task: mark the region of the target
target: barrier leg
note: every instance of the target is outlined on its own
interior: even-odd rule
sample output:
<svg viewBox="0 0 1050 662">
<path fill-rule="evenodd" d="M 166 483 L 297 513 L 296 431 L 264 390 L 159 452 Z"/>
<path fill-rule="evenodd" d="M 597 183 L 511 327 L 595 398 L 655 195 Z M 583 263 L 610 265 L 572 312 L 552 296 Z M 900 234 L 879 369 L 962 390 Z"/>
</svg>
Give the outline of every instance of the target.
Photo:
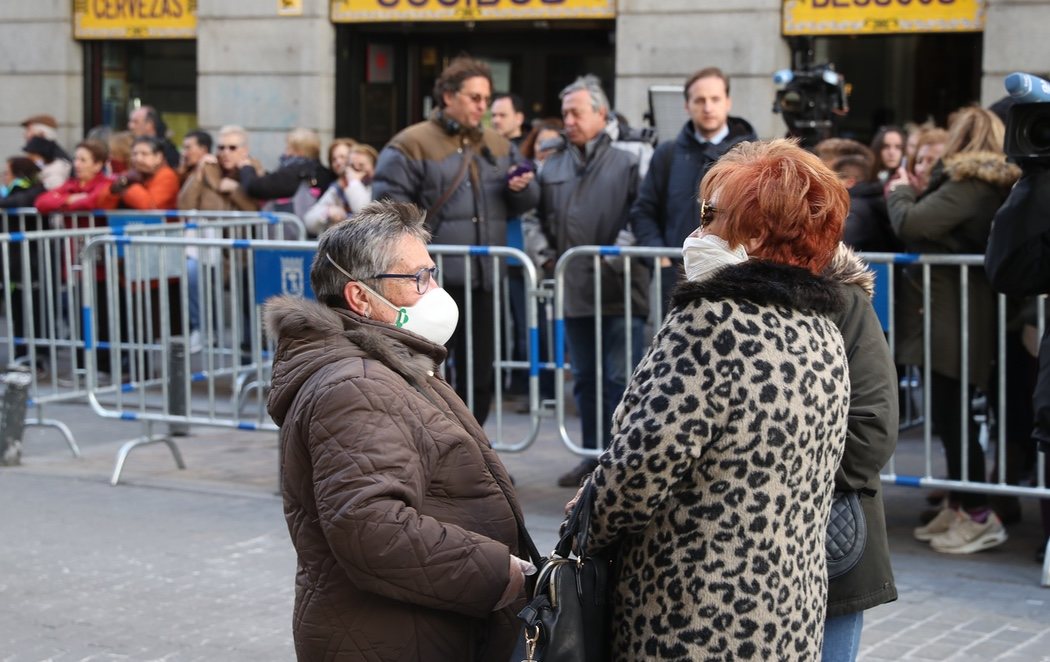
<svg viewBox="0 0 1050 662">
<path fill-rule="evenodd" d="M 1044 552 L 1044 559 L 1042 571 L 1041 584 L 1044 587 L 1050 588 L 1050 538 L 1048 538 Z"/>
<path fill-rule="evenodd" d="M 78 459 L 82 456 L 71 430 L 67 425 L 60 421 L 55 419 L 49 419 L 37 416 L 36 418 L 26 418 L 25 425 L 30 426 L 51 427 L 57 429 L 63 437 L 70 449 L 74 457 Z"/>
<path fill-rule="evenodd" d="M 186 355 L 189 339 L 181 337 L 173 337 L 168 341 L 169 363 L 168 406 L 170 414 L 184 416 L 188 414 L 187 385 Z M 185 436 L 189 434 L 190 426 L 185 423 L 172 423 L 168 424 L 169 434 L 173 436 Z"/>
<path fill-rule="evenodd" d="M 152 425 L 147 422 L 145 435 L 136 439 L 131 440 L 122 445 L 118 452 L 115 466 L 110 482 L 111 486 L 117 486 L 125 461 L 132 450 L 139 447 L 156 443 L 163 443 L 167 445 L 174 458 L 177 468 L 181 470 L 186 468 L 181 453 L 173 440 L 166 435 L 152 435 Z"/>
<path fill-rule="evenodd" d="M 20 464 L 25 423 L 25 413 L 28 397 L 28 392 L 32 378 L 28 372 L 15 371 L 7 373 L 2 380 L 6 386 L 0 408 L 0 465 L 7 466 L 15 466 Z"/>
</svg>

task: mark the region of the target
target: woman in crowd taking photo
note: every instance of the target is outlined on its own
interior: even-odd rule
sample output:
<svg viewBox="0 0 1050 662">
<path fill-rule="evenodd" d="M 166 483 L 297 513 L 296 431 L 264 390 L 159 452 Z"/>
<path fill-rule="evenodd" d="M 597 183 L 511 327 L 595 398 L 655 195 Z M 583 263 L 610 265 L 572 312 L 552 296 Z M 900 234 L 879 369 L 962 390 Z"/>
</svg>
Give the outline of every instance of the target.
<svg viewBox="0 0 1050 662">
<path fill-rule="evenodd" d="M 343 222 L 359 211 L 372 200 L 372 189 L 371 185 L 378 154 L 374 148 L 365 144 L 355 143 L 347 139 L 338 139 L 329 150 L 330 165 L 337 178 L 325 191 L 318 200 L 306 213 L 303 218 L 308 232 L 311 236 L 317 236 L 330 226 Z"/>
<path fill-rule="evenodd" d="M 1005 129 L 1001 121 L 989 110 L 971 105 L 952 114 L 943 155 L 931 171 L 926 189 L 920 192 L 903 169 L 888 183 L 887 205 L 892 225 L 909 252 L 928 254 L 985 254 L 993 218 L 1020 174 L 1020 168 L 1007 162 L 1002 149 Z M 970 401 L 974 387 L 989 393 L 995 357 L 995 299 L 983 268 L 969 268 L 966 294 L 968 298 L 967 375 L 963 381 L 962 286 L 959 266 L 933 266 L 930 273 L 931 363 L 930 395 L 933 424 L 943 443 L 949 479 L 986 483 L 985 454 L 978 440 L 979 429 L 971 416 L 966 416 L 968 473 L 964 476 L 962 462 L 964 425 L 959 412 L 960 396 Z M 914 536 L 941 553 L 969 554 L 1002 544 L 1008 537 L 998 515 L 990 510 L 986 494 L 970 492 L 951 492 L 947 506 L 933 520 L 914 530 Z M 923 338 L 921 324 L 898 335 L 898 360 L 909 365 L 923 365 Z M 1016 425 L 1006 420 L 1007 429 L 1028 438 L 1031 418 Z M 919 321 L 923 312 L 921 298 L 916 295 L 909 316 Z M 922 294 L 921 270 L 907 281 L 915 294 Z"/>
<path fill-rule="evenodd" d="M 906 139 L 904 131 L 898 127 L 888 126 L 879 129 L 870 145 L 876 159 L 873 175 L 880 183 L 885 183 L 904 163 L 904 154 Z"/>
<path fill-rule="evenodd" d="M 671 312 L 635 372 L 614 418 L 612 444 L 589 479 L 596 489 L 589 533 L 595 548 L 620 544 L 621 569 L 614 593 L 613 659 L 819 659 L 828 597 L 824 542 L 836 471 L 843 453 L 850 388 L 842 337 L 832 318 L 846 306 L 842 285 L 820 276 L 836 252 L 850 198 L 836 174 L 792 141 L 776 140 L 766 143 L 744 143 L 723 156 L 702 181 L 700 226 L 682 246 L 687 281 L 675 291 Z"/>
</svg>

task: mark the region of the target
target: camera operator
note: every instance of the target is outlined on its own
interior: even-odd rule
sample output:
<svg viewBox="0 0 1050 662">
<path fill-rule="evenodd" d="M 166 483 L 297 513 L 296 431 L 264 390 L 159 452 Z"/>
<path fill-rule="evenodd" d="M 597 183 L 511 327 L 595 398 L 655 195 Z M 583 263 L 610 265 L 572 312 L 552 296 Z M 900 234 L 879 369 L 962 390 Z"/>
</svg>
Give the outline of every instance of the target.
<svg viewBox="0 0 1050 662">
<path fill-rule="evenodd" d="M 994 217 L 985 258 L 985 268 L 994 289 L 1005 294 L 1017 296 L 1031 296 L 1050 292 L 1050 155 L 1037 159 L 1022 159 L 1022 175 L 1005 202 Z M 1032 400 L 1035 422 L 1032 436 L 1043 451 L 1050 451 L 1050 325 L 1040 341 L 1038 374 Z M 1050 501 L 1044 500 L 1040 502 L 1044 536 L 1050 536 Z"/>
<path fill-rule="evenodd" d="M 985 260 L 985 268 L 993 286 L 997 291 L 1013 296 L 1032 296 L 1050 292 L 1050 160 L 1040 162 L 1029 162 L 1022 164 L 1022 175 L 1007 199 L 994 218 Z M 1050 326 L 1040 344 L 1039 377 L 1034 398 L 1036 421 L 1033 437 L 1045 450 L 1050 450 L 1050 348 Z"/>
</svg>

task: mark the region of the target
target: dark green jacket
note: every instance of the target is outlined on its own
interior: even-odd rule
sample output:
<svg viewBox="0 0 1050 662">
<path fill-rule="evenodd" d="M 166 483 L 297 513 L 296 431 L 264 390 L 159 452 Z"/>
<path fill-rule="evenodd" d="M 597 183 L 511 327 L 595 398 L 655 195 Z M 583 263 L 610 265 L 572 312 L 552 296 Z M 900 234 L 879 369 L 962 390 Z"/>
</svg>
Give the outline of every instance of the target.
<svg viewBox="0 0 1050 662">
<path fill-rule="evenodd" d="M 911 186 L 900 186 L 888 195 L 888 209 L 892 226 L 910 253 L 962 254 L 985 254 L 992 219 L 1020 174 L 1018 167 L 1006 162 L 1003 153 L 983 152 L 962 152 L 946 158 L 933 172 L 928 189 L 920 197 Z M 931 268 L 932 369 L 945 376 L 961 380 L 961 348 L 960 271 L 957 266 Z M 983 268 L 978 266 L 969 269 L 969 383 L 987 389 L 995 355 L 995 300 Z M 921 268 L 910 269 L 910 291 L 903 294 L 899 311 L 898 358 L 901 363 L 922 366 L 921 287 Z"/>
<path fill-rule="evenodd" d="M 851 391 L 845 448 L 835 479 L 836 490 L 859 491 L 868 533 L 864 555 L 851 571 L 829 582 L 827 618 L 853 613 L 895 600 L 897 596 L 891 567 L 879 473 L 895 450 L 898 432 L 897 376 L 885 337 L 871 303 L 874 286 L 874 274 L 842 243 L 824 275 L 845 285 L 847 304 L 831 316 L 841 332 L 848 362 Z"/>
</svg>

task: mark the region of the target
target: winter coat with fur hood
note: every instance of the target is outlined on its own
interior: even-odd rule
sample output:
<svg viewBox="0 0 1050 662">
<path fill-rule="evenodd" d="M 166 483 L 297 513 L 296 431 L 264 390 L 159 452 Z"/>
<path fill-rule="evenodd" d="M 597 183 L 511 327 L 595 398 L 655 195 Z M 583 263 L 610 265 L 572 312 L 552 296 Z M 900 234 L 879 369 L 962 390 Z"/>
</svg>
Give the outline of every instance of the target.
<svg viewBox="0 0 1050 662">
<path fill-rule="evenodd" d="M 927 189 L 920 197 L 911 186 L 901 185 L 888 195 L 888 209 L 892 226 L 909 252 L 947 254 L 985 254 L 992 220 L 1020 173 L 1018 166 L 1007 163 L 1002 152 L 962 152 L 948 157 L 934 169 Z M 932 369 L 940 374 L 957 380 L 961 379 L 960 300 L 961 291 L 959 267 L 932 267 L 931 277 Z M 987 389 L 994 357 L 995 311 L 994 297 L 983 268 L 969 268 L 969 382 L 976 386 Z M 898 360 L 905 364 L 922 365 L 921 296 L 921 269 L 910 270 L 909 285 L 903 287 L 899 311 Z"/>
<path fill-rule="evenodd" d="M 293 633 L 299 660 L 438 661 L 455 660 L 484 662 L 509 659 L 519 630 L 514 614 L 524 605 L 524 593 L 507 609 L 492 611 L 508 583 L 509 554 L 519 555 L 518 524 L 522 517 L 507 474 L 479 425 L 446 382 L 434 373 L 446 350 L 412 333 L 307 300 L 281 296 L 268 302 L 265 314 L 269 332 L 278 339 L 268 411 L 281 429 L 282 487 L 287 523 L 298 557 Z"/>
<path fill-rule="evenodd" d="M 885 336 L 871 302 L 874 291 L 874 273 L 844 244 L 840 244 L 838 251 L 823 275 L 845 286 L 845 305 L 831 314 L 841 333 L 849 368 L 850 396 L 846 441 L 843 456 L 835 475 L 835 490 L 858 492 L 867 528 L 867 538 L 863 556 L 851 570 L 828 583 L 828 618 L 853 613 L 895 600 L 897 596 L 891 565 L 880 477 L 880 471 L 894 452 L 898 435 L 897 375 Z"/>
</svg>

